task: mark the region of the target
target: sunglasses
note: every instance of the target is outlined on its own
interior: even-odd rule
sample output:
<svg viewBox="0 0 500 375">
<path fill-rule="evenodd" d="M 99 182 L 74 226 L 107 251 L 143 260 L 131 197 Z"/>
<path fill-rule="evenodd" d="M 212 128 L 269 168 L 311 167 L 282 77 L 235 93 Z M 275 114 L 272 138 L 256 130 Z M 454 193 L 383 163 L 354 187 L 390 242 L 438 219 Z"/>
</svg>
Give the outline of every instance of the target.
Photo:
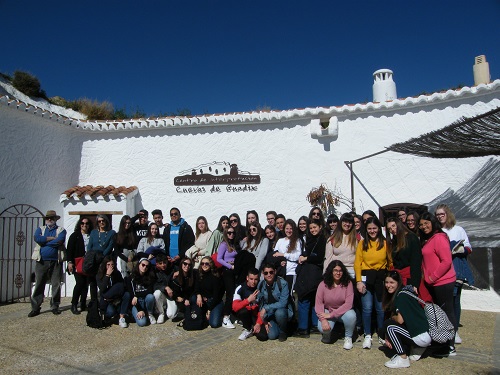
<svg viewBox="0 0 500 375">
<path fill-rule="evenodd" d="M 228 231 L 227 234 L 230 235 L 234 235 L 235 232 L 233 231 Z"/>
<path fill-rule="evenodd" d="M 145 268 L 149 267 L 149 264 L 144 263 L 140 263 L 141 268 L 142 267 L 146 267 Z"/>
<path fill-rule="evenodd" d="M 173 212 L 175 213 L 170 213 L 170 217 L 179 216 L 179 213 Z"/>
<path fill-rule="evenodd" d="M 263 271 L 264 276 L 270 275 L 274 275 L 275 271 Z"/>
<path fill-rule="evenodd" d="M 320 216 L 320 212 L 313 212 L 312 215 L 319 216 Z"/>
<path fill-rule="evenodd" d="M 250 228 L 250 232 L 257 232 L 257 228 Z"/>
<path fill-rule="evenodd" d="M 187 266 L 191 267 L 191 263 L 189 262 L 182 262 L 182 263 L 183 266 Z"/>
<path fill-rule="evenodd" d="M 201 266 L 210 266 L 210 263 L 208 262 L 201 262 L 201 264 L 200 262 Z"/>
<path fill-rule="evenodd" d="M 102 220 L 97 220 L 98 223 L 104 223 L 104 220 L 100 219 Z"/>
<path fill-rule="evenodd" d="M 89 222 L 81 222 L 81 225 L 89 225 Z"/>
<path fill-rule="evenodd" d="M 236 219 L 231 219 L 230 222 L 233 223 L 238 222 L 238 220 Z"/>
</svg>

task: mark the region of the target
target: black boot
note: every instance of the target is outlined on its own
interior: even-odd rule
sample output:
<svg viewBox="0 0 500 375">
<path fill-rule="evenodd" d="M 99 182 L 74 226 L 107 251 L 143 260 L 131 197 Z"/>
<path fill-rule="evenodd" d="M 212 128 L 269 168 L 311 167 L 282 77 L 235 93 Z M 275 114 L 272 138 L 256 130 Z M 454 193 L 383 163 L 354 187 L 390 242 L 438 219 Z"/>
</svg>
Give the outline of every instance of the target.
<svg viewBox="0 0 500 375">
<path fill-rule="evenodd" d="M 79 315 L 80 313 L 80 312 L 77 307 L 77 304 L 72 304 L 71 307 L 71 312 L 76 315 Z"/>
</svg>

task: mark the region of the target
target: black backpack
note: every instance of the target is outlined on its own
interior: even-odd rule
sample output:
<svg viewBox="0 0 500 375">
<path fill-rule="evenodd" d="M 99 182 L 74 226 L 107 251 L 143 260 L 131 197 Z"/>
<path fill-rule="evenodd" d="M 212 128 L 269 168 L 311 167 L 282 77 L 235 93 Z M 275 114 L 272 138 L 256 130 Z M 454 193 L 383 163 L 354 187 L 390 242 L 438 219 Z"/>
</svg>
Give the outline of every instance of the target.
<svg viewBox="0 0 500 375">
<path fill-rule="evenodd" d="M 104 258 L 104 256 L 102 252 L 97 251 L 93 250 L 90 250 L 86 252 L 84 259 L 82 268 L 83 272 L 87 274 L 88 275 L 96 275 L 100 265 Z"/>
<path fill-rule="evenodd" d="M 103 318 L 99 310 L 98 305 L 96 302 L 92 301 L 88 304 L 87 309 L 87 313 L 86 320 L 87 326 L 91 327 L 92 328 L 101 329 L 105 328 L 105 325 L 103 321 Z"/>
</svg>

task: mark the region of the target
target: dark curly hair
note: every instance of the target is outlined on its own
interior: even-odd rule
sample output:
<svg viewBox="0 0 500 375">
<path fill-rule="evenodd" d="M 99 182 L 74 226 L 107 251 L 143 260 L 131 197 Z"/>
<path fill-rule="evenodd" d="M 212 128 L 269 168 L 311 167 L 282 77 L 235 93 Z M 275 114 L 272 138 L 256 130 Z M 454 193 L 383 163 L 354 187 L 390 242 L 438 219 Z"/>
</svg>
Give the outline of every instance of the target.
<svg viewBox="0 0 500 375">
<path fill-rule="evenodd" d="M 333 260 L 327 267 L 323 275 L 323 279 L 326 286 L 331 289 L 334 283 L 333 273 L 333 269 L 338 266 L 342 269 L 342 275 L 340 280 L 340 284 L 345 287 L 347 287 L 351 280 L 347 269 L 345 265 L 339 260 Z"/>
</svg>

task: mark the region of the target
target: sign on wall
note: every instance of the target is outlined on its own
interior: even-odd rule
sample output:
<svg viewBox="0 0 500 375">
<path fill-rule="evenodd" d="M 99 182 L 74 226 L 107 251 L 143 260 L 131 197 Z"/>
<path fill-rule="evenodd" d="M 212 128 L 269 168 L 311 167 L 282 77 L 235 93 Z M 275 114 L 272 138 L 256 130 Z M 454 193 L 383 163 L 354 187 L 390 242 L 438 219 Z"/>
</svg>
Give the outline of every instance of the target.
<svg viewBox="0 0 500 375">
<path fill-rule="evenodd" d="M 234 192 L 252 192 L 257 191 L 258 187 L 256 185 L 260 184 L 260 174 L 248 172 L 239 169 L 237 164 L 226 162 L 219 162 L 215 161 L 211 163 L 207 163 L 179 172 L 179 175 L 174 178 L 174 184 L 178 193 L 202 193 Z"/>
</svg>

